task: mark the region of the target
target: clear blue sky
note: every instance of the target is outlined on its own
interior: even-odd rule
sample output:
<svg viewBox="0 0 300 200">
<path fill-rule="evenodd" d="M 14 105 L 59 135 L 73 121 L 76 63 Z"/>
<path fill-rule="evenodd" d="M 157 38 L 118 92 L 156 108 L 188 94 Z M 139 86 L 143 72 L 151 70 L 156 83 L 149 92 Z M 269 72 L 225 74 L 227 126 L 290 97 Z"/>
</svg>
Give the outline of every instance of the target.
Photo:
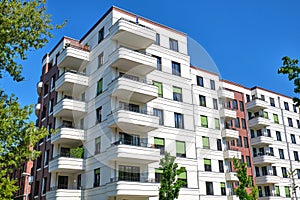
<svg viewBox="0 0 300 200">
<path fill-rule="evenodd" d="M 68 0 L 60 1 L 48 0 L 47 6 L 48 12 L 52 14 L 53 23 L 61 23 L 64 19 L 68 19 L 67 25 L 61 30 L 53 31 L 54 37 L 42 50 L 28 52 L 28 60 L 23 62 L 25 81 L 21 83 L 13 83 L 9 77 L 0 81 L 0 88 L 5 89 L 7 93 L 15 93 L 23 105 L 33 104 L 37 102 L 36 84 L 41 73 L 41 58 L 54 47 L 57 42 L 65 35 L 79 40 L 110 7 L 114 5 L 152 20 L 184 32 L 197 41 L 206 49 L 216 63 L 223 78 L 249 87 L 258 86 L 290 96 L 294 96 L 293 91 L 293 86 L 284 75 L 278 75 L 277 70 L 281 65 L 281 58 L 286 55 L 295 58 L 300 58 L 300 11 L 300 0 L 253 0 L 249 1 L 233 0 L 226 1 L 222 0 L 191 0 L 187 1 L 171 0 L 89 0 L 85 1 L 79 0 Z"/>
</svg>

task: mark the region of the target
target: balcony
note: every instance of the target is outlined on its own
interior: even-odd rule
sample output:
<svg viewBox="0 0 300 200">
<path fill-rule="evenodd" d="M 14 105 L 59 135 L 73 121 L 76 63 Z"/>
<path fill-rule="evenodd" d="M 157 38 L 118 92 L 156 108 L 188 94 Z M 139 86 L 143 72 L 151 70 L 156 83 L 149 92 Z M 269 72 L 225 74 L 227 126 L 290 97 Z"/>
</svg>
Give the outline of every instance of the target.
<svg viewBox="0 0 300 200">
<path fill-rule="evenodd" d="M 273 144 L 273 139 L 272 137 L 264 136 L 258 136 L 260 137 L 251 138 L 251 145 L 254 147 L 258 147 L 267 146 Z"/>
<path fill-rule="evenodd" d="M 223 151 L 223 153 L 224 159 L 233 160 L 234 158 L 241 159 L 241 153 L 240 151 L 232 150 L 227 150 Z"/>
<path fill-rule="evenodd" d="M 135 144 L 137 145 L 129 144 L 124 144 L 124 141 L 118 141 L 114 143 L 113 143 L 111 147 L 107 150 L 107 152 L 105 156 L 108 160 L 125 162 L 132 161 L 133 163 L 140 164 L 147 164 L 155 162 L 159 162 L 160 158 L 160 149 L 156 149 L 151 147 L 146 144 Z"/>
<path fill-rule="evenodd" d="M 223 89 L 219 89 L 218 92 L 218 96 L 219 98 L 223 98 L 227 101 L 230 101 L 234 99 L 234 93 L 230 91 Z"/>
<path fill-rule="evenodd" d="M 124 47 L 121 47 L 116 50 L 110 55 L 109 56 L 109 65 L 114 68 L 118 68 L 118 70 L 120 70 L 126 73 L 126 72 L 130 72 L 130 73 L 144 76 L 156 69 L 157 65 L 157 59 L 155 58 L 140 52 L 134 51 Z"/>
<path fill-rule="evenodd" d="M 270 120 L 261 116 L 257 117 L 255 117 L 249 120 L 248 123 L 248 127 L 252 129 L 263 129 L 265 127 L 270 125 Z"/>
<path fill-rule="evenodd" d="M 60 172 L 73 173 L 77 173 L 82 171 L 85 170 L 85 163 L 84 159 L 80 158 L 77 158 L 80 156 L 74 155 L 75 156 L 65 154 L 61 154 L 53 158 L 49 163 L 49 173 L 54 172 Z"/>
<path fill-rule="evenodd" d="M 230 182 L 234 182 L 238 181 L 238 179 L 236 175 L 236 172 L 227 172 L 226 171 L 225 176 L 226 181 Z"/>
<path fill-rule="evenodd" d="M 255 99 L 251 101 L 246 103 L 246 107 L 247 111 L 249 111 L 254 113 L 264 109 L 268 108 L 268 103 L 266 101 L 256 98 L 258 99 Z"/>
<path fill-rule="evenodd" d="M 266 154 L 262 155 L 260 154 L 258 155 L 254 155 L 253 160 L 253 164 L 257 166 L 260 165 L 265 165 L 272 164 L 276 163 L 276 159 L 277 160 L 275 156 L 270 154 Z"/>
<path fill-rule="evenodd" d="M 82 190 L 74 189 L 60 189 L 54 188 L 56 189 L 51 188 L 51 190 L 46 193 L 46 199 L 49 200 L 58 200 L 56 199 L 63 200 L 71 200 L 69 199 L 76 200 L 81 200 L 83 196 L 82 193 L 83 192 Z"/>
<path fill-rule="evenodd" d="M 42 90 L 43 84 L 43 82 L 38 82 L 37 85 L 37 92 L 40 97 L 40 95 Z"/>
<path fill-rule="evenodd" d="M 51 143 L 54 144 L 64 144 L 65 146 L 74 147 L 79 146 L 84 140 L 85 142 L 85 135 L 84 130 L 80 129 L 70 128 L 65 127 L 61 127 L 59 131 L 56 133 L 51 135 Z"/>
<path fill-rule="evenodd" d="M 236 111 L 234 110 L 230 110 L 226 108 L 222 108 L 220 111 L 220 117 L 224 118 L 226 120 L 224 121 L 232 120 L 236 118 Z"/>
<path fill-rule="evenodd" d="M 137 49 L 145 49 L 150 46 L 150 45 L 155 43 L 156 37 L 156 33 L 154 30 L 147 27 L 138 23 L 122 18 L 121 17 L 109 30 L 109 31 L 112 36 L 112 40 L 116 40 L 120 42 L 121 43 L 126 44 L 130 46 L 132 46 Z"/>
<path fill-rule="evenodd" d="M 113 81 L 110 85 L 112 89 L 112 95 L 124 100 L 136 102 L 146 103 L 158 97 L 158 90 L 157 86 L 155 86 L 149 83 L 145 80 L 142 80 L 137 77 L 125 74 L 119 77 Z"/>
<path fill-rule="evenodd" d="M 222 138 L 223 138 L 227 141 L 229 141 L 234 140 L 239 138 L 239 133 L 238 131 L 233 129 L 228 129 L 226 128 L 222 130 Z"/>
<path fill-rule="evenodd" d="M 276 184 L 280 182 L 280 178 L 277 176 L 269 175 L 265 175 L 267 176 L 260 176 L 255 178 L 256 182 L 257 185 L 270 184 Z"/>
<path fill-rule="evenodd" d="M 145 198 L 154 197 L 158 195 L 158 193 L 159 183 L 154 183 L 154 180 L 142 180 L 138 179 L 138 180 L 134 179 L 130 179 L 126 178 L 126 180 L 122 180 L 121 178 L 111 178 L 111 183 L 109 183 L 106 187 L 107 195 L 110 196 L 119 196 L 128 199 L 130 196 L 132 200 L 135 197 L 141 197 Z"/>
<path fill-rule="evenodd" d="M 38 117 L 41 107 L 41 104 L 39 103 L 38 102 L 35 106 L 35 115 Z"/>
<path fill-rule="evenodd" d="M 89 61 L 89 51 L 86 49 L 79 46 L 73 45 L 68 45 L 57 58 L 57 63 L 58 67 L 63 68 L 69 68 L 77 71 Z"/>
<path fill-rule="evenodd" d="M 77 74 L 77 72 L 75 71 L 69 71 L 65 72 L 61 75 L 60 76 L 56 82 L 55 90 L 58 92 L 63 92 L 69 94 L 73 94 L 71 95 L 77 96 L 83 92 L 86 88 L 88 85 L 88 77 L 82 74 Z"/>
<path fill-rule="evenodd" d="M 82 117 L 86 112 L 86 106 L 85 102 L 77 100 L 72 99 L 72 97 L 66 96 L 62 99 L 54 106 L 53 111 L 54 117 L 58 117 L 73 118 Z"/>
<path fill-rule="evenodd" d="M 107 123 L 110 128 L 114 128 L 119 127 L 122 131 L 126 132 L 147 133 L 158 128 L 159 126 L 159 118 L 150 114 L 146 111 L 142 110 L 137 110 L 133 111 L 129 109 L 126 107 L 121 107 L 112 112 L 113 113 L 109 115 L 108 114 Z"/>
</svg>

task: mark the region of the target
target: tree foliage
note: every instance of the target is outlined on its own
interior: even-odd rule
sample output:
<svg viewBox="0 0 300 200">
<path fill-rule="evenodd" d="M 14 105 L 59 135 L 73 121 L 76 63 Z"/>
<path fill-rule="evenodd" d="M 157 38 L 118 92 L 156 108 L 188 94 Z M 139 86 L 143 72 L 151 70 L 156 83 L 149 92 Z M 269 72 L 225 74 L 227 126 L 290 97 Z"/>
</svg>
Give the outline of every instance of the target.
<svg viewBox="0 0 300 200">
<path fill-rule="evenodd" d="M 0 199 L 10 199 L 15 191 L 19 188 L 14 185 L 16 181 L 10 178 L 13 168 L 20 168 L 22 163 L 29 160 L 34 159 L 39 155 L 39 152 L 33 150 L 33 146 L 42 138 L 48 134 L 47 130 L 44 128 L 39 129 L 35 127 L 34 123 L 29 121 L 29 117 L 32 112 L 32 106 L 27 106 L 21 107 L 18 102 L 16 97 L 12 95 L 13 96 L 8 97 L 2 90 L 0 93 L 0 146 L 1 144 L 0 153 Z"/>
<path fill-rule="evenodd" d="M 0 3 L 0 78 L 2 78 L 4 72 L 8 72 L 12 76 L 15 81 L 20 81 L 24 79 L 21 74 L 22 66 L 16 61 L 20 59 L 24 61 L 27 57 L 27 51 L 33 49 L 40 49 L 48 43 L 48 39 L 52 37 L 51 30 L 63 27 L 57 25 L 56 27 L 52 25 L 50 15 L 46 13 L 46 0 L 2 0 Z"/>
<path fill-rule="evenodd" d="M 300 69 L 298 65 L 298 59 L 292 59 L 287 56 L 286 56 L 282 58 L 283 64 L 278 70 L 278 73 L 281 74 L 287 74 L 290 81 L 293 81 L 295 87 L 294 90 L 295 93 L 298 94 L 300 93 L 300 76 L 299 78 L 300 73 Z M 300 105 L 300 100 L 298 97 L 294 97 L 293 99 L 295 103 L 295 105 L 299 107 Z"/>
<path fill-rule="evenodd" d="M 257 200 L 258 198 L 258 191 L 256 186 L 252 186 L 252 182 L 251 177 L 250 178 L 247 174 L 247 168 L 246 163 L 241 163 L 238 159 L 234 158 L 234 168 L 236 172 L 236 175 L 239 180 L 239 185 L 236 190 L 236 194 L 239 198 L 241 200 Z M 249 194 L 246 189 L 251 190 L 251 193 Z"/>
<path fill-rule="evenodd" d="M 162 176 L 160 183 L 159 194 L 159 200 L 173 200 L 178 198 L 180 189 L 185 183 L 184 181 L 177 178 L 179 174 L 186 172 L 185 168 L 181 167 L 179 168 L 177 163 L 175 163 L 175 157 L 171 156 L 168 152 L 165 152 L 165 157 L 160 160 L 160 167 L 159 169 L 163 171 Z"/>
</svg>

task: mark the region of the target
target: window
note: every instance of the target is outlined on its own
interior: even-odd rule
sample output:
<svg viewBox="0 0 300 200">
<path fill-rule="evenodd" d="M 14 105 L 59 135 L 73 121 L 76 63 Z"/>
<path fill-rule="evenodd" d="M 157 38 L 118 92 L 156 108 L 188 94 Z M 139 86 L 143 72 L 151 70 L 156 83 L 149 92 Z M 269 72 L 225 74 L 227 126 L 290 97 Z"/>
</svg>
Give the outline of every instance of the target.
<svg viewBox="0 0 300 200">
<path fill-rule="evenodd" d="M 178 53 L 178 41 L 174 39 L 170 38 L 169 39 L 169 48 L 174 51 L 177 51 Z"/>
<path fill-rule="evenodd" d="M 44 177 L 42 180 L 42 194 L 46 194 L 47 182 L 47 177 Z"/>
<path fill-rule="evenodd" d="M 262 176 L 264 176 L 268 175 L 268 171 L 266 166 L 263 166 L 262 169 Z"/>
<path fill-rule="evenodd" d="M 100 185 L 100 168 L 96 168 L 98 169 L 94 169 L 94 187 L 99 187 Z"/>
<path fill-rule="evenodd" d="M 100 68 L 104 63 L 104 57 L 102 52 L 98 57 L 98 68 Z"/>
<path fill-rule="evenodd" d="M 156 33 L 156 39 L 155 43 L 156 45 L 160 45 L 160 34 Z"/>
<path fill-rule="evenodd" d="M 103 122 L 102 121 L 102 106 L 96 109 L 96 115 L 97 123 Z"/>
<path fill-rule="evenodd" d="M 223 173 L 224 171 L 224 165 L 223 160 L 218 160 L 219 168 L 219 172 Z"/>
<path fill-rule="evenodd" d="M 280 159 L 286 159 L 284 157 L 284 153 L 283 149 L 279 149 L 278 148 L 279 152 Z"/>
<path fill-rule="evenodd" d="M 49 162 L 50 152 L 49 150 L 48 150 L 44 152 L 44 166 L 47 166 Z"/>
<path fill-rule="evenodd" d="M 49 102 L 49 116 L 53 111 L 54 103 L 54 99 L 51 99 Z"/>
<path fill-rule="evenodd" d="M 95 140 L 95 154 L 99 154 L 101 151 L 101 137 L 97 137 Z"/>
<path fill-rule="evenodd" d="M 247 94 L 246 97 L 247 102 L 250 102 L 250 95 Z"/>
<path fill-rule="evenodd" d="M 203 149 L 210 149 L 210 146 L 209 137 L 202 136 L 202 141 Z"/>
<path fill-rule="evenodd" d="M 244 163 L 244 155 L 242 155 L 241 158 L 241 163 Z"/>
<path fill-rule="evenodd" d="M 265 101 L 265 96 L 263 95 L 261 95 L 261 100 Z"/>
<path fill-rule="evenodd" d="M 100 29 L 98 33 L 98 44 L 102 42 L 104 38 L 104 27 Z"/>
<path fill-rule="evenodd" d="M 220 184 L 221 190 L 221 194 L 222 196 L 226 196 L 226 187 L 224 182 L 221 182 Z"/>
<path fill-rule="evenodd" d="M 247 167 L 251 167 L 251 161 L 250 156 L 246 156 L 246 159 Z"/>
<path fill-rule="evenodd" d="M 284 102 L 284 106 L 285 110 L 289 111 L 289 106 L 288 102 Z"/>
<path fill-rule="evenodd" d="M 155 181 L 156 183 L 160 183 L 160 182 L 162 178 L 163 170 L 159 169 L 155 169 Z"/>
<path fill-rule="evenodd" d="M 244 105 L 243 101 L 239 101 L 239 103 L 240 111 L 244 112 Z"/>
<path fill-rule="evenodd" d="M 197 85 L 199 86 L 204 87 L 204 84 L 203 77 L 199 76 L 195 77 L 197 78 Z"/>
<path fill-rule="evenodd" d="M 270 129 L 267 129 L 267 136 L 270 137 L 271 137 L 271 133 Z"/>
<path fill-rule="evenodd" d="M 211 168 L 211 160 L 209 159 L 204 159 L 204 170 L 207 171 L 212 171 Z"/>
<path fill-rule="evenodd" d="M 178 180 L 180 180 L 184 182 L 183 186 L 182 187 L 186 188 L 187 186 L 187 172 L 185 172 L 187 171 L 183 172 L 177 176 Z"/>
<path fill-rule="evenodd" d="M 299 158 L 298 153 L 299 152 L 295 151 L 293 152 L 295 161 L 299 161 Z"/>
<path fill-rule="evenodd" d="M 214 195 L 213 184 L 212 182 L 206 182 L 206 195 Z"/>
<path fill-rule="evenodd" d="M 48 93 L 49 91 L 49 88 L 48 83 L 45 83 L 44 86 L 44 90 L 43 93 L 45 97 Z"/>
<path fill-rule="evenodd" d="M 252 138 L 256 137 L 255 136 L 254 130 L 251 129 L 250 131 L 251 137 Z"/>
<path fill-rule="evenodd" d="M 289 127 L 293 127 L 293 123 L 292 118 L 288 118 L 288 121 Z"/>
<path fill-rule="evenodd" d="M 174 113 L 175 128 L 179 128 L 183 129 L 184 127 L 183 115 L 179 113 Z"/>
<path fill-rule="evenodd" d="M 293 105 L 293 110 L 296 114 L 297 113 L 297 109 L 296 105 Z"/>
<path fill-rule="evenodd" d="M 277 141 L 282 141 L 281 134 L 279 131 L 276 131 L 276 135 Z"/>
<path fill-rule="evenodd" d="M 208 121 L 207 116 L 201 115 L 200 118 L 201 122 L 201 126 L 207 128 L 208 128 Z"/>
<path fill-rule="evenodd" d="M 275 190 L 276 196 L 280 196 L 280 191 L 279 186 L 275 186 Z"/>
<path fill-rule="evenodd" d="M 290 187 L 288 186 L 284 186 L 285 192 L 286 197 L 291 197 L 290 192 Z"/>
<path fill-rule="evenodd" d="M 249 146 L 248 137 L 244 137 L 244 146 L 245 148 L 249 148 Z"/>
<path fill-rule="evenodd" d="M 217 99 L 213 98 L 213 109 L 219 110 L 218 109 L 218 103 Z"/>
<path fill-rule="evenodd" d="M 39 186 L 40 182 L 39 181 L 35 181 L 34 195 L 34 196 L 38 196 L 39 192 Z"/>
<path fill-rule="evenodd" d="M 51 90 L 54 89 L 55 85 L 55 76 L 52 76 L 50 82 L 50 88 Z"/>
<path fill-rule="evenodd" d="M 256 177 L 259 177 L 260 175 L 259 167 L 255 167 L 255 171 Z"/>
<path fill-rule="evenodd" d="M 287 171 L 286 167 L 281 167 L 282 172 L 282 176 L 283 178 L 287 178 L 288 177 L 287 172 Z"/>
<path fill-rule="evenodd" d="M 297 124 L 297 127 L 300 128 L 300 121 L 298 120 L 296 120 Z"/>
<path fill-rule="evenodd" d="M 140 179 L 140 167 L 130 166 L 119 165 L 119 180 L 130 181 L 138 181 L 139 183 Z"/>
<path fill-rule="evenodd" d="M 238 147 L 242 147 L 242 139 L 240 135 L 239 138 L 237 140 L 237 145 Z"/>
<path fill-rule="evenodd" d="M 234 120 L 235 128 L 240 128 L 240 122 L 239 118 L 235 118 Z"/>
<path fill-rule="evenodd" d="M 154 147 L 158 149 L 160 149 L 160 154 L 163 155 L 164 155 L 165 151 L 165 143 L 163 138 L 156 138 L 155 136 L 154 141 Z"/>
<path fill-rule="evenodd" d="M 230 144 L 231 142 L 231 146 L 235 146 L 235 140 L 231 140 Z"/>
<path fill-rule="evenodd" d="M 210 80 L 210 85 L 212 90 L 215 90 L 215 81 L 214 80 Z"/>
<path fill-rule="evenodd" d="M 222 151 L 222 143 L 221 139 L 217 139 L 217 149 L 218 151 Z"/>
<path fill-rule="evenodd" d="M 273 175 L 276 176 L 277 176 L 277 171 L 276 166 L 272 166 Z"/>
<path fill-rule="evenodd" d="M 182 102 L 182 89 L 177 87 L 173 87 L 173 100 L 176 101 Z"/>
<path fill-rule="evenodd" d="M 300 169 L 297 169 L 297 176 L 299 180 L 300 178 Z"/>
<path fill-rule="evenodd" d="M 268 112 L 264 111 L 264 117 L 265 119 L 269 119 L 268 114 Z"/>
<path fill-rule="evenodd" d="M 35 169 L 40 169 L 41 167 L 42 162 L 41 157 L 40 155 L 37 159 L 37 163 L 36 161 L 37 165 L 37 168 Z"/>
<path fill-rule="evenodd" d="M 185 142 L 180 141 L 176 141 L 176 156 L 179 157 L 186 157 L 186 153 Z"/>
<path fill-rule="evenodd" d="M 181 68 L 179 63 L 175 62 L 172 61 L 172 74 L 177 76 L 181 76 Z"/>
<path fill-rule="evenodd" d="M 199 95 L 199 98 L 200 106 L 202 106 L 206 107 L 206 97 L 202 95 Z"/>
<path fill-rule="evenodd" d="M 154 108 L 153 109 L 153 114 L 154 116 L 158 116 L 159 118 L 159 125 L 163 125 L 163 110 L 158 109 Z"/>
<path fill-rule="evenodd" d="M 220 130 L 220 123 L 218 118 L 215 118 L 215 129 Z"/>
<path fill-rule="evenodd" d="M 242 125 L 242 129 L 246 129 L 246 120 L 243 118 L 241 118 Z"/>
<path fill-rule="evenodd" d="M 236 110 L 238 109 L 238 107 L 237 100 L 233 100 L 232 103 L 232 108 Z"/>
<path fill-rule="evenodd" d="M 292 143 L 295 144 L 296 144 L 296 139 L 294 134 L 290 134 Z"/>
<path fill-rule="evenodd" d="M 264 186 L 265 194 L 265 196 L 270 196 L 271 194 L 270 187 L 268 186 Z"/>
<path fill-rule="evenodd" d="M 96 96 L 97 96 L 103 92 L 102 89 L 103 91 L 103 79 L 100 79 L 97 83 L 97 92 Z"/>
<path fill-rule="evenodd" d="M 270 105 L 274 107 L 275 107 L 275 102 L 274 98 L 271 98 L 270 96 Z"/>
<path fill-rule="evenodd" d="M 158 88 L 158 97 L 163 97 L 163 88 L 162 83 L 154 81 L 153 80 L 153 85 L 157 86 Z"/>
<path fill-rule="evenodd" d="M 162 62 L 161 57 L 159 57 L 157 56 L 151 55 L 157 59 L 157 70 L 162 71 Z"/>
<path fill-rule="evenodd" d="M 258 189 L 259 197 L 262 197 L 263 196 L 262 191 L 262 190 L 261 186 L 258 186 Z"/>
<path fill-rule="evenodd" d="M 277 114 L 273 114 L 274 122 L 274 123 L 279 124 L 278 114 L 277 116 Z"/>
</svg>

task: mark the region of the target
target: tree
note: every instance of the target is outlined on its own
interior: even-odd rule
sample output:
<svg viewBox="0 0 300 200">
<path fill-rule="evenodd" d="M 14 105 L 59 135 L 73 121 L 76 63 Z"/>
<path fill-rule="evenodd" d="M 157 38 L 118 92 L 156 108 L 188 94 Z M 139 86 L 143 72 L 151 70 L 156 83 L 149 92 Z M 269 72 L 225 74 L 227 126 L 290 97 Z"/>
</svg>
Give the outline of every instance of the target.
<svg viewBox="0 0 300 200">
<path fill-rule="evenodd" d="M 13 168 L 19 168 L 21 164 L 25 161 L 31 160 L 36 158 L 39 154 L 39 152 L 33 150 L 34 145 L 42 138 L 48 134 L 47 130 L 44 128 L 39 129 L 35 127 L 34 123 L 29 121 L 29 116 L 32 112 L 32 106 L 27 106 L 21 107 L 18 102 L 16 97 L 12 96 L 8 97 L 3 91 L 0 94 L 0 142 L 1 146 L 0 151 L 0 199 L 10 199 L 14 193 L 19 187 L 15 186 L 16 180 L 10 178 L 11 173 Z"/>
<path fill-rule="evenodd" d="M 56 26 L 52 25 L 50 15 L 46 13 L 46 0 L 0 0 L 0 80 L 4 73 L 8 73 L 17 83 L 25 78 L 21 75 L 22 71 L 22 66 L 18 61 L 27 59 L 27 51 L 41 48 L 46 45 L 48 41 L 52 36 L 51 31 L 55 28 L 61 28 L 65 23 Z M 0 88 L 0 178 L 0 199 L 11 199 L 18 187 L 14 185 L 17 181 L 11 178 L 12 168 L 20 168 L 23 162 L 35 159 L 40 154 L 32 148 L 38 141 L 46 136 L 47 132 L 44 128 L 39 129 L 34 126 L 34 123 L 29 121 L 29 117 L 32 112 L 33 105 L 21 107 L 17 99 L 14 95 L 8 96 Z"/>
<path fill-rule="evenodd" d="M 4 72 L 8 72 L 12 76 L 15 81 L 21 81 L 24 79 L 21 74 L 22 70 L 22 66 L 16 61 L 20 59 L 24 61 L 27 57 L 26 52 L 31 49 L 37 49 L 41 48 L 47 44 L 49 38 L 54 36 L 49 32 L 55 28 L 60 28 L 65 24 L 52 26 L 50 15 L 46 13 L 46 0 L 2 0 L 0 3 L 0 78 L 2 78 Z"/>
<path fill-rule="evenodd" d="M 299 78 L 300 73 L 300 69 L 298 65 L 298 59 L 292 59 L 287 56 L 286 56 L 282 58 L 283 64 L 278 70 L 278 73 L 281 74 L 287 74 L 289 80 L 294 82 L 294 87 L 295 85 L 294 91 L 297 95 L 298 94 L 300 93 L 300 76 Z M 299 107 L 300 105 L 300 100 L 298 97 L 294 97 L 293 100 L 296 106 Z"/>
<path fill-rule="evenodd" d="M 239 180 L 239 184 L 236 190 L 236 193 L 240 200 L 257 200 L 258 198 L 258 190 L 256 186 L 252 186 L 252 182 L 251 177 L 250 178 L 247 174 L 247 168 L 246 163 L 241 163 L 238 159 L 234 158 L 234 168 L 236 172 L 236 175 Z M 251 190 L 251 193 L 249 194 L 246 189 Z"/>
<path fill-rule="evenodd" d="M 178 179 L 179 175 L 186 172 L 186 169 L 183 167 L 178 168 L 178 164 L 176 163 L 175 162 L 175 157 L 171 156 L 168 152 L 165 152 L 165 157 L 160 160 L 160 168 L 158 169 L 162 170 L 162 175 L 160 183 L 159 194 L 159 200 L 173 200 L 178 198 L 181 187 L 186 184 L 185 181 Z"/>
</svg>

